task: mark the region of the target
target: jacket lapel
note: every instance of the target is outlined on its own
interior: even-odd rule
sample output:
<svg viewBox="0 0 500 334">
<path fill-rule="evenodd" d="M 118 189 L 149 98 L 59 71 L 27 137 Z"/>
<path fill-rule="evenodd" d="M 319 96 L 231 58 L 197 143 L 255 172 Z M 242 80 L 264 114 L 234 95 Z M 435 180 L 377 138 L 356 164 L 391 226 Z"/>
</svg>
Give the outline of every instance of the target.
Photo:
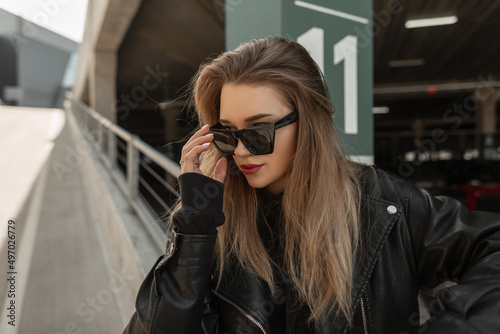
<svg viewBox="0 0 500 334">
<path fill-rule="evenodd" d="M 359 306 L 362 296 L 365 291 L 375 265 L 378 260 L 380 252 L 385 243 L 387 237 L 402 211 L 402 207 L 394 203 L 384 200 L 363 196 L 363 200 L 364 212 L 368 213 L 362 220 L 361 227 L 363 232 L 361 246 L 355 261 L 354 278 L 353 286 L 351 311 L 353 316 Z M 348 333 L 350 329 L 347 319 L 342 315 L 330 314 L 324 322 L 323 320 L 317 333 Z M 355 324 L 358 329 L 362 332 L 363 324 Z"/>
<path fill-rule="evenodd" d="M 362 295 L 365 290 L 382 248 L 392 228 L 402 212 L 402 207 L 392 202 L 363 195 L 363 211 L 368 213 L 362 220 L 361 228 L 363 232 L 360 250 L 355 262 L 355 266 L 351 309 L 354 314 L 359 305 Z M 272 314 L 272 301 L 269 297 L 268 287 L 257 277 L 238 269 L 226 270 L 222 278 L 219 288 L 215 294 L 221 299 L 224 309 L 232 307 L 243 313 L 243 317 L 233 320 L 246 322 L 245 326 L 252 329 L 251 333 L 269 333 L 268 317 Z M 319 333 L 347 333 L 349 329 L 347 319 L 343 316 L 336 316 L 332 314 L 318 327 Z M 287 315 L 287 325 L 300 325 L 297 319 L 304 320 L 297 312 L 292 312 Z M 287 292 L 287 310 L 293 309 L 293 301 L 296 297 L 292 290 Z"/>
</svg>

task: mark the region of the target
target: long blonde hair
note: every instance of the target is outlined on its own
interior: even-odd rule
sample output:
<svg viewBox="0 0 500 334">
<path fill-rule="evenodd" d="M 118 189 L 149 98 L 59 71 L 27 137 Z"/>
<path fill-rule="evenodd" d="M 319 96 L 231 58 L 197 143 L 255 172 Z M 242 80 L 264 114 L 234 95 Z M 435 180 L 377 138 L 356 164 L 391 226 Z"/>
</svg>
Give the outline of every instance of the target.
<svg viewBox="0 0 500 334">
<path fill-rule="evenodd" d="M 356 253 L 360 231 L 359 224 L 360 187 L 358 181 L 358 168 L 346 157 L 332 120 L 333 110 L 322 74 L 305 49 L 295 42 L 277 37 L 251 41 L 202 65 L 192 81 L 194 104 L 201 124 L 213 125 L 219 121 L 221 88 L 225 83 L 267 85 L 279 92 L 285 102 L 298 111 L 298 144 L 283 193 L 282 205 L 284 218 L 284 268 L 297 291 L 300 305 L 307 304 L 311 312 L 309 321 L 320 321 L 322 316 L 332 311 L 343 314 L 350 322 L 351 316 L 351 293 L 353 281 L 354 259 Z M 272 261 L 265 249 L 257 228 L 257 198 L 255 190 L 249 186 L 244 176 L 230 161 L 225 181 L 224 204 L 225 223 L 218 230 L 215 260 L 220 277 L 227 266 L 230 258 L 234 257 L 243 268 L 253 272 L 262 278 L 274 293 L 276 287 Z M 201 169 L 205 175 L 212 175 L 216 162 L 223 156 L 212 147 L 203 156 Z"/>
</svg>

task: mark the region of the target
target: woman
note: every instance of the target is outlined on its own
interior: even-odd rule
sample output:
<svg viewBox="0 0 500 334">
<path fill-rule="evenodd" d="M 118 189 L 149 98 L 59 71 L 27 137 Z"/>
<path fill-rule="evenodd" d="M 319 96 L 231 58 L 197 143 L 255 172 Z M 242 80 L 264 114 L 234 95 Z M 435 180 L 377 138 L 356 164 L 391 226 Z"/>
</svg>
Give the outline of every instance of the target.
<svg viewBox="0 0 500 334">
<path fill-rule="evenodd" d="M 147 276 L 139 291 L 135 311 L 125 333 L 487 333 L 496 333 L 500 325 L 500 220 L 498 215 L 468 211 L 454 199 L 434 198 L 425 192 L 374 168 L 353 163 L 346 158 L 332 121 L 333 112 L 322 74 L 305 49 L 295 42 L 280 38 L 267 38 L 252 41 L 203 65 L 193 80 L 194 103 L 202 126 L 187 142 L 182 151 L 180 184 L 181 200 L 171 216 L 171 231 L 166 254 L 160 257 Z M 430 299 L 430 318 L 425 322 L 419 318 L 418 291 L 428 292 L 443 282 L 453 282 Z"/>
</svg>

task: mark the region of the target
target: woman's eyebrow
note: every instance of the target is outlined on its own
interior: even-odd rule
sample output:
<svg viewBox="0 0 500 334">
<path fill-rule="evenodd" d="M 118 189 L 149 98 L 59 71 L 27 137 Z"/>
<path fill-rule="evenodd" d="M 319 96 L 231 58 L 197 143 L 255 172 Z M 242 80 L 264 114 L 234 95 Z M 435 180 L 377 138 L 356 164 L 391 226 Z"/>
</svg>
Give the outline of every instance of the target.
<svg viewBox="0 0 500 334">
<path fill-rule="evenodd" d="M 261 114 L 257 114 L 249 117 L 244 120 L 244 121 L 248 123 L 249 122 L 254 121 L 261 118 L 268 116 L 274 116 L 274 114 L 270 114 L 262 113 Z M 231 122 L 227 120 L 223 119 L 219 119 L 219 122 L 222 123 L 227 123 L 231 124 Z"/>
</svg>

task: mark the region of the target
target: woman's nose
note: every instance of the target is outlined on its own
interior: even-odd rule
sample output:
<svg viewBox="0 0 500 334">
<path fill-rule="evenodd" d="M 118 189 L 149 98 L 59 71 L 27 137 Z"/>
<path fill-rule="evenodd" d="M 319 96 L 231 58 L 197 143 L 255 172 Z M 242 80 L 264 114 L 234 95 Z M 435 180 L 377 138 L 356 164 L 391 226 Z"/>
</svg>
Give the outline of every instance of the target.
<svg viewBox="0 0 500 334">
<path fill-rule="evenodd" d="M 238 156 L 239 157 L 251 155 L 251 154 L 248 150 L 244 145 L 242 141 L 243 140 L 238 139 L 237 141 L 237 145 L 234 151 L 234 155 Z"/>
</svg>

